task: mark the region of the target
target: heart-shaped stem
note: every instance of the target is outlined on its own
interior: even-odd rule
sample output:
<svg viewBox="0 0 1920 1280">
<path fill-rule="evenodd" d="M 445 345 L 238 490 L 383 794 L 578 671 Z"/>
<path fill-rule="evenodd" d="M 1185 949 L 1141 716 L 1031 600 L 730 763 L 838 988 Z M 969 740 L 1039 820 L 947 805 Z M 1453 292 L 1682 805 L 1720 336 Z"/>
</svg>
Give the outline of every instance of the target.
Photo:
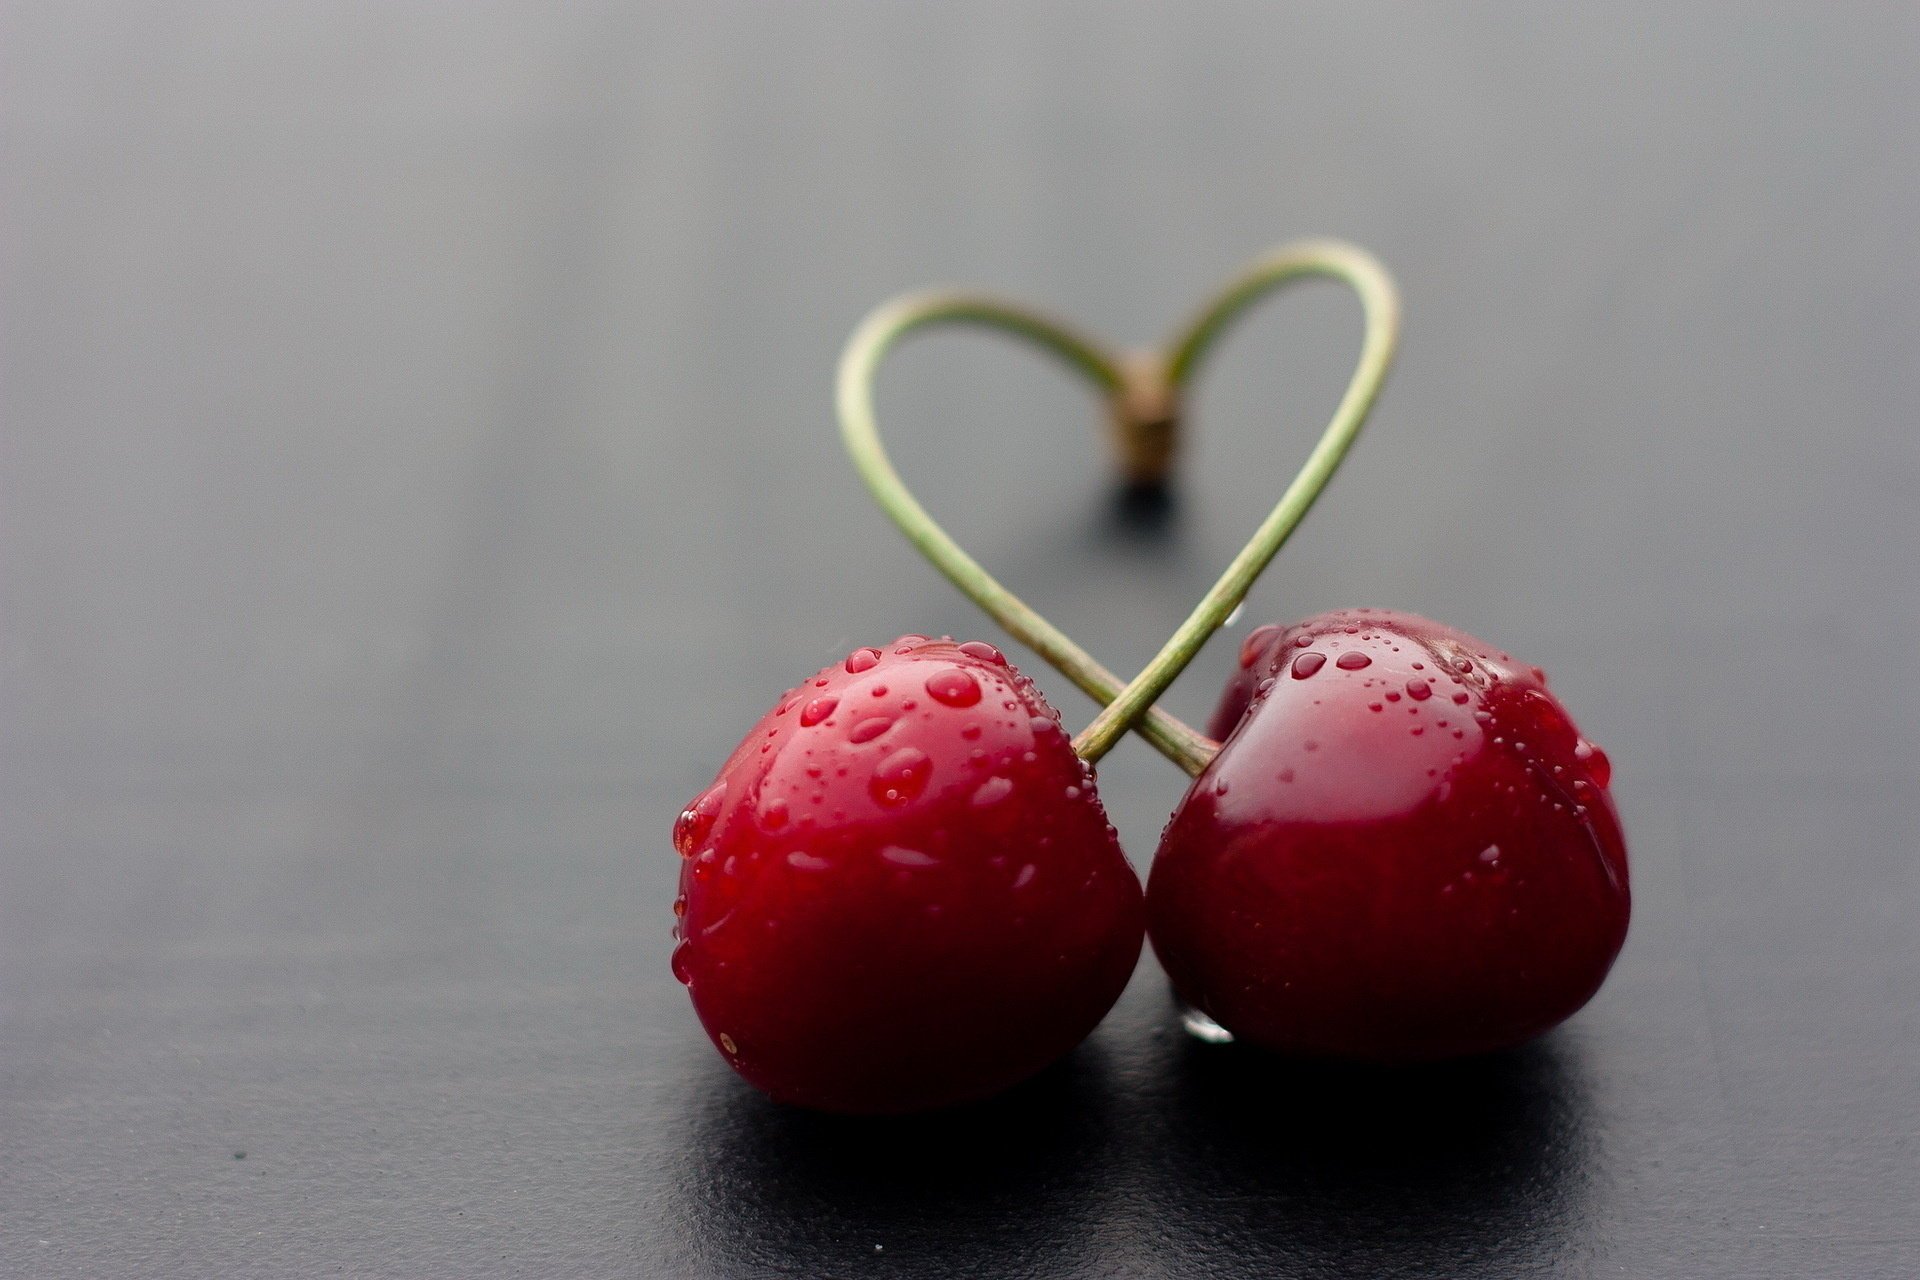
<svg viewBox="0 0 1920 1280">
<path fill-rule="evenodd" d="M 1259 259 L 1227 284 L 1170 346 L 1166 374 L 1176 393 L 1190 381 L 1213 342 L 1236 317 L 1269 292 L 1303 277 L 1330 277 L 1347 283 L 1360 297 L 1365 317 L 1361 353 L 1346 391 L 1314 449 L 1267 518 L 1199 604 L 1154 658 L 1073 742 L 1077 752 L 1090 762 L 1101 758 L 1144 710 L 1152 705 L 1240 603 L 1255 580 L 1305 516 L 1345 456 L 1377 398 L 1397 347 L 1401 310 L 1398 291 L 1382 265 L 1366 251 L 1339 241 L 1315 240 L 1284 246 Z"/>
<path fill-rule="evenodd" d="M 971 599 L 1105 708 L 1073 744 L 1085 760 L 1097 761 L 1132 727 L 1191 775 L 1200 773 L 1219 745 L 1152 705 L 1232 611 L 1314 502 L 1345 455 L 1378 394 L 1396 347 L 1400 312 L 1397 290 L 1382 266 L 1365 251 L 1338 241 L 1304 241 L 1273 251 L 1233 279 L 1173 342 L 1166 357 L 1124 362 L 1069 326 L 1019 305 L 979 294 L 940 292 L 909 296 L 881 306 L 855 330 L 841 358 L 835 393 L 843 438 L 857 470 L 879 504 L 924 555 Z M 1232 320 L 1271 290 L 1309 275 L 1343 280 L 1359 293 L 1366 316 L 1361 356 L 1343 399 L 1307 461 L 1255 535 L 1148 667 L 1127 686 L 975 562 L 922 508 L 893 468 L 881 444 L 871 396 L 874 377 L 887 350 L 908 332 L 937 323 L 968 323 L 1002 330 L 1048 349 L 1087 377 L 1108 398 L 1127 470 L 1156 479 L 1172 450 L 1179 396 L 1213 342 Z M 1150 430 L 1148 453 L 1140 453 L 1142 423 Z"/>
<path fill-rule="evenodd" d="M 856 468 L 878 504 L 928 560 L 1017 639 L 1033 649 L 1083 691 L 1104 705 L 1121 693 L 1123 682 L 986 571 L 919 504 L 893 467 L 881 443 L 872 400 L 874 374 L 889 348 L 907 333 L 936 324 L 969 324 L 1000 330 L 1037 344 L 1083 375 L 1112 402 L 1130 387 L 1119 360 L 1098 343 L 1063 323 L 1009 301 L 975 293 L 935 292 L 899 298 L 871 312 L 850 338 L 839 365 L 836 399 L 843 438 Z M 1161 751 L 1192 774 L 1204 766 L 1216 744 L 1156 707 L 1137 717 L 1135 728 Z"/>
</svg>

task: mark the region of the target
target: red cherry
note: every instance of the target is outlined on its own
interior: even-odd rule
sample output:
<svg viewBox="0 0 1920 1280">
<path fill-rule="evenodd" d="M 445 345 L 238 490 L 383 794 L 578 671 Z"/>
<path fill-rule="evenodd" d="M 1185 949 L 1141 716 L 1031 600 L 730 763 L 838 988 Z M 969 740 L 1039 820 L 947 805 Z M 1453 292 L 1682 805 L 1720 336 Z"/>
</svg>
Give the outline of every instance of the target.
<svg viewBox="0 0 1920 1280">
<path fill-rule="evenodd" d="M 907 1112 L 981 1098 L 1016 1084 L 1072 1049 L 1100 1021 L 1127 983 L 1143 943 L 1144 897 L 1095 792 L 1091 770 L 1076 755 L 1053 707 L 993 646 L 909 636 L 884 649 L 858 649 L 787 696 L 750 732 L 709 789 L 688 806 L 674 830 L 683 865 L 673 965 L 711 1038 L 738 1073 L 778 1100 L 826 1110 L 866 1113 Z"/>
<path fill-rule="evenodd" d="M 1375 1061 L 1431 1059 L 1498 1049 L 1538 1036 L 1579 1009 L 1600 986 L 1624 939 L 1629 911 L 1626 852 L 1602 752 L 1583 739 L 1539 672 L 1463 633 L 1412 615 L 1356 609 L 1320 615 L 1285 630 L 1248 637 L 1255 659 L 1227 689 L 1214 727 L 1232 734 L 1186 795 L 1164 834 L 1148 883 L 1149 928 L 1153 945 L 1179 994 L 1241 1039 L 1284 1052 Z"/>
</svg>

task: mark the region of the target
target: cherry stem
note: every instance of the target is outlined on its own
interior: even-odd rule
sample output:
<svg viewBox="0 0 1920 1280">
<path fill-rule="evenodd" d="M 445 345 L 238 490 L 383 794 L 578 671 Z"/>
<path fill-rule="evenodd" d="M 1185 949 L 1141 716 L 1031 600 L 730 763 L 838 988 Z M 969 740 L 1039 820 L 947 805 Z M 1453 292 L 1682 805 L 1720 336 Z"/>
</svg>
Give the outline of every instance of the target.
<svg viewBox="0 0 1920 1280">
<path fill-rule="evenodd" d="M 912 295 L 883 305 L 859 324 L 843 353 L 837 376 L 836 400 L 843 439 L 859 474 L 880 506 L 929 561 L 1017 639 L 1029 646 L 1104 708 L 1073 744 L 1082 758 L 1097 762 L 1129 728 L 1137 731 L 1191 776 L 1202 771 L 1219 746 L 1153 704 L 1241 600 L 1325 487 L 1376 400 L 1396 346 L 1400 311 L 1397 291 L 1383 267 L 1363 249 L 1321 239 L 1285 246 L 1260 259 L 1226 285 L 1169 347 L 1169 355 L 1122 358 L 1065 324 L 1015 303 L 981 294 L 944 291 Z M 1361 357 L 1341 403 L 1309 458 L 1258 531 L 1154 660 L 1124 688 L 1114 675 L 980 566 L 927 514 L 894 470 L 880 440 L 871 391 L 879 365 L 894 343 L 916 329 L 946 323 L 973 324 L 1009 333 L 1047 349 L 1092 382 L 1108 399 L 1124 470 L 1135 480 L 1159 481 L 1177 440 L 1179 396 L 1213 343 L 1237 316 L 1273 289 L 1311 275 L 1343 280 L 1359 294 L 1366 315 Z"/>
<path fill-rule="evenodd" d="M 1326 429 L 1279 501 L 1211 589 L 1153 659 L 1074 741 L 1075 750 L 1090 763 L 1103 758 L 1142 710 L 1152 705 L 1244 599 L 1252 584 L 1304 518 L 1348 452 L 1379 395 L 1397 347 L 1401 310 L 1397 288 L 1383 266 L 1365 250 L 1336 240 L 1306 240 L 1272 250 L 1227 283 L 1170 345 L 1165 370 L 1176 395 L 1190 382 L 1217 338 L 1249 307 L 1277 288 L 1307 277 L 1328 277 L 1344 282 L 1358 294 L 1365 315 L 1362 347 L 1353 375 Z"/>
<path fill-rule="evenodd" d="M 856 468 L 877 503 L 928 560 L 1010 634 L 1036 652 L 1090 697 L 1105 705 L 1122 692 L 1123 682 L 1030 606 L 996 580 L 952 539 L 918 502 L 892 466 L 880 439 L 871 393 L 877 368 L 892 345 L 913 330 L 938 324 L 970 324 L 1006 332 L 1032 342 L 1062 359 L 1109 397 L 1121 396 L 1128 386 L 1120 362 L 1099 343 L 1063 323 L 1012 302 L 979 294 L 941 291 L 903 297 L 879 307 L 860 324 L 846 346 L 838 369 L 836 398 L 843 440 Z M 1152 707 L 1128 723 L 1189 774 L 1202 769 L 1217 744 L 1163 711 Z"/>
</svg>

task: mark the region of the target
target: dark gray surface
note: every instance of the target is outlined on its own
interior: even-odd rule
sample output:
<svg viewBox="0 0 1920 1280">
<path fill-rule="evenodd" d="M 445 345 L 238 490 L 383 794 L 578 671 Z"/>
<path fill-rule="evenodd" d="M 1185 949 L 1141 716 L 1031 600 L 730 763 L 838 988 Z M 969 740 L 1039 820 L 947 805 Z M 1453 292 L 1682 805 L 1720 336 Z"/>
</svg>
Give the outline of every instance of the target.
<svg viewBox="0 0 1920 1280">
<path fill-rule="evenodd" d="M 1920 22 L 1911 6 L 1108 8 L 254 6 L 6 5 L 1 17 L 0 562 L 0 1272 L 11 1275 L 1289 1276 L 1302 1275 L 1910 1276 L 1920 1269 L 1920 1089 L 1915 500 L 1920 500 Z M 1153 962 L 1075 1060 L 1011 1099 L 958 1119 L 860 1126 L 776 1111 L 726 1073 L 667 971 L 672 816 L 780 689 L 850 646 L 917 629 L 993 636 L 868 507 L 829 434 L 830 362 L 856 316 L 893 291 L 942 279 L 1016 289 L 1132 340 L 1160 333 L 1224 272 L 1270 242 L 1313 231 L 1364 241 L 1399 273 L 1410 309 L 1402 366 L 1347 471 L 1257 593 L 1248 620 L 1367 602 L 1430 612 L 1537 660 L 1616 762 L 1638 897 L 1628 949 L 1596 1002 L 1536 1049 L 1447 1071 L 1387 1076 L 1287 1072 L 1178 1037 Z M 1208 375 L 1180 506 L 1162 537 L 1114 526 L 1088 403 L 1054 371 L 975 338 L 905 350 L 881 397 L 902 464 L 963 541 L 1121 670 L 1141 663 L 1252 526 L 1334 401 L 1359 330 L 1350 300 L 1318 288 L 1264 311 Z M 1142 865 L 1183 780 L 1131 742 L 1100 779 L 1129 850 Z M 1171 695 L 1177 712 L 1203 715 L 1234 648 L 1223 639 Z M 1074 721 L 1090 708 L 1043 675 Z"/>
</svg>

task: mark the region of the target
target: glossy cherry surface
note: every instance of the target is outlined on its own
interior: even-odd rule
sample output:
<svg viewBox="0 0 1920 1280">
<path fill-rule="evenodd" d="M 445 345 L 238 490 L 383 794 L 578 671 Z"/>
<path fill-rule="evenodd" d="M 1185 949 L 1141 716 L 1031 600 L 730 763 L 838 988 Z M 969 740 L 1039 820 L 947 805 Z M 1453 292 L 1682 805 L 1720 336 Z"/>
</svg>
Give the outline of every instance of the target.
<svg viewBox="0 0 1920 1280">
<path fill-rule="evenodd" d="M 1075 1046 L 1101 1019 L 1125 986 L 1143 944 L 1143 894 L 1057 714 L 1035 687 L 989 645 L 907 636 L 884 649 L 861 648 L 786 695 L 743 740 L 712 785 L 689 805 L 674 830 L 683 863 L 673 964 L 714 1044 L 740 1074 L 778 1100 L 833 1111 L 879 1113 L 919 1110 L 985 1097 L 1028 1077 Z"/>
<path fill-rule="evenodd" d="M 1539 671 L 1462 632 L 1408 614 L 1352 609 L 1250 634 L 1213 726 L 1227 741 L 1179 806 L 1164 834 L 1148 885 L 1150 937 L 1179 994 L 1240 1038 L 1289 1053 L 1377 1061 L 1434 1059 L 1508 1047 L 1546 1031 L 1581 1007 L 1599 987 L 1624 941 L 1629 911 L 1626 852 L 1603 752 L 1584 740 Z"/>
</svg>

